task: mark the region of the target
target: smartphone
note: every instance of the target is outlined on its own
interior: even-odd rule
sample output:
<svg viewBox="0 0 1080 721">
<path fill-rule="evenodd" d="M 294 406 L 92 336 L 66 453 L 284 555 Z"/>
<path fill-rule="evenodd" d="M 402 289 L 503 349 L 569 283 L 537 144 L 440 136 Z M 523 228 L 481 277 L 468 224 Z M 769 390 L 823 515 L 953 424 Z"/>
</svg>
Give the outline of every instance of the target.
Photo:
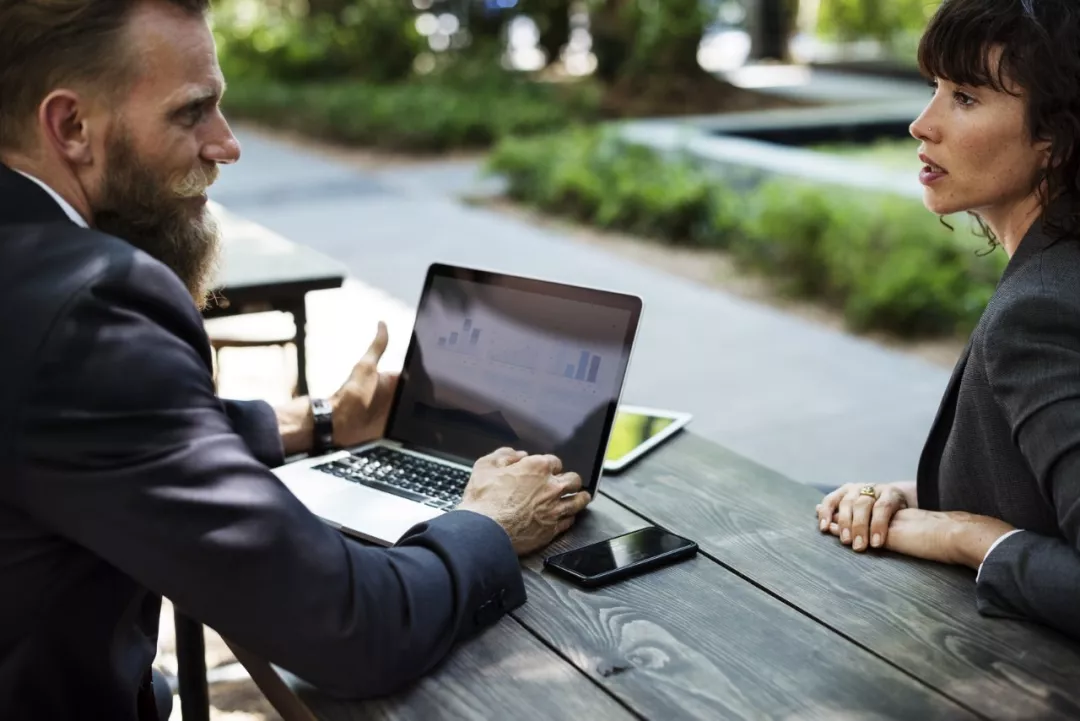
<svg viewBox="0 0 1080 721">
<path fill-rule="evenodd" d="M 543 565 L 580 586 L 596 587 L 637 575 L 658 567 L 691 557 L 697 553 L 698 547 L 696 543 L 655 526 L 651 526 L 546 558 Z"/>
</svg>

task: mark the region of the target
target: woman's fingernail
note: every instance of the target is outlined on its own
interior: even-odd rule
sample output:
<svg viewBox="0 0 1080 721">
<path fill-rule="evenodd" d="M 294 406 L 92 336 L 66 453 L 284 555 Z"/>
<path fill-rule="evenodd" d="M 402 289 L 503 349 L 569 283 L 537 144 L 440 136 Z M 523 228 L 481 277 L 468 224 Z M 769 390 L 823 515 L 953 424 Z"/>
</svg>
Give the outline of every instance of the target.
<svg viewBox="0 0 1080 721">
<path fill-rule="evenodd" d="M 872 545 L 875 547 L 880 547 L 881 543 L 881 533 L 874 533 L 872 540 Z"/>
<path fill-rule="evenodd" d="M 847 528 L 842 531 L 842 541 L 846 543 L 850 540 L 850 532 Z"/>
<path fill-rule="evenodd" d="M 854 540 L 853 547 L 857 550 L 861 550 L 864 545 L 863 538 L 861 535 L 855 537 L 855 542 Z"/>
<path fill-rule="evenodd" d="M 819 527 L 821 531 L 825 531 L 828 527 L 828 523 L 826 519 L 821 519 L 819 525 Z"/>
</svg>

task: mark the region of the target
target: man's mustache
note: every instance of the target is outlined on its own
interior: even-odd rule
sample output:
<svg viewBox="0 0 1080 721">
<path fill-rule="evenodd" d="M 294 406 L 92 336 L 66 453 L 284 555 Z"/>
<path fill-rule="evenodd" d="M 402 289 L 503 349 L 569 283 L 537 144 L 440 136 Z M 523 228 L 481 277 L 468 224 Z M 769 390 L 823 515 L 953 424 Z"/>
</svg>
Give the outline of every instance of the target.
<svg viewBox="0 0 1080 721">
<path fill-rule="evenodd" d="M 218 178 L 219 170 L 215 163 L 208 166 L 200 166 L 195 168 L 173 187 L 173 192 L 177 197 L 186 198 L 198 197 L 205 194 L 207 190 Z"/>
</svg>

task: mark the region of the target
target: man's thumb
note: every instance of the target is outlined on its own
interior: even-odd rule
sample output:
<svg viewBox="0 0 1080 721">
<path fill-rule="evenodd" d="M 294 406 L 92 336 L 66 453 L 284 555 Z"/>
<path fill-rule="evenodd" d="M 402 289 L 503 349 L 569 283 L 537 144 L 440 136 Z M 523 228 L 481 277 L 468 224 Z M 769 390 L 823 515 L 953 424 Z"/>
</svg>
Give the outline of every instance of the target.
<svg viewBox="0 0 1080 721">
<path fill-rule="evenodd" d="M 371 362 L 373 364 L 377 364 L 386 350 L 388 343 L 388 332 L 386 324 L 379 320 L 376 335 L 364 356 L 363 360 Z"/>
</svg>

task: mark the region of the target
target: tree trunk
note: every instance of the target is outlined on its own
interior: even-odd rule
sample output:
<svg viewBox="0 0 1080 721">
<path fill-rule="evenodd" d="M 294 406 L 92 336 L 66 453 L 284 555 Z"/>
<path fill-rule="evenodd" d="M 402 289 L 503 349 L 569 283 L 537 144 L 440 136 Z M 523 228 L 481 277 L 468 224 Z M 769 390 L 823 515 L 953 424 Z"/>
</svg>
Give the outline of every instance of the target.
<svg viewBox="0 0 1080 721">
<path fill-rule="evenodd" d="M 698 52 L 707 21 L 706 13 L 700 0 L 597 0 L 591 20 L 594 48 L 598 61 L 597 75 L 607 86 L 602 108 L 607 115 L 616 117 L 683 114 L 742 108 L 753 100 L 753 94 L 736 88 L 705 71 L 698 62 Z"/>
<path fill-rule="evenodd" d="M 548 64 L 558 61 L 562 50 L 569 42 L 571 28 L 570 15 L 572 0 L 543 0 L 537 3 L 540 11 L 534 18 L 538 25 L 540 32 L 538 44 L 546 52 Z"/>
<path fill-rule="evenodd" d="M 789 58 L 789 41 L 794 28 L 798 3 L 791 0 L 756 0 L 755 7 L 756 13 L 752 43 L 751 57 L 756 60 L 770 59 L 784 61 Z"/>
<path fill-rule="evenodd" d="M 623 73 L 642 77 L 649 76 L 664 78 L 697 76 L 703 72 L 698 62 L 698 51 L 704 32 L 706 17 L 701 0 L 630 0 L 622 16 L 625 32 L 631 47 L 630 57 Z"/>
<path fill-rule="evenodd" d="M 594 7 L 590 20 L 590 29 L 592 37 L 593 50 L 598 62 L 596 72 L 598 79 L 607 84 L 614 83 L 620 75 L 629 58 L 633 39 L 632 29 L 627 27 L 626 16 L 628 12 L 628 6 L 637 0 L 604 0 Z"/>
<path fill-rule="evenodd" d="M 473 43 L 475 47 L 501 55 L 505 39 L 504 30 L 517 11 L 500 8 L 490 8 L 485 0 L 471 0 L 468 4 L 468 27 L 473 39 Z"/>
</svg>

